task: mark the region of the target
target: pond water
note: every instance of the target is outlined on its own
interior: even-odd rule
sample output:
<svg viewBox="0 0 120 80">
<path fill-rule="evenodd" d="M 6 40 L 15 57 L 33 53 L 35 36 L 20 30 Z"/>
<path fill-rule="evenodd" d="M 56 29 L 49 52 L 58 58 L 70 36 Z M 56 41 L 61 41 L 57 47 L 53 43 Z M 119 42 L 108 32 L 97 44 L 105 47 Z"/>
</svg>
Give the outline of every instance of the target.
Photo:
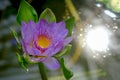
<svg viewBox="0 0 120 80">
<path fill-rule="evenodd" d="M 72 0 L 79 15 L 80 21 L 77 21 L 73 31 L 74 40 L 72 42 L 73 47 L 70 53 L 70 55 L 66 55 L 65 57 L 65 61 L 68 65 L 69 68 L 73 71 L 74 75 L 71 79 L 72 80 L 120 80 L 120 50 L 120 14 L 118 13 L 113 12 L 107 8 L 104 4 L 95 2 L 95 0 L 83 0 L 85 1 L 79 0 Z M 0 0 L 0 80 L 40 80 L 39 70 L 37 65 L 29 65 L 28 70 L 28 71 L 23 70 L 19 65 L 17 61 L 16 53 L 17 49 L 16 46 L 17 46 L 16 42 L 13 36 L 10 31 L 10 28 L 13 28 L 20 36 L 20 28 L 17 23 L 16 21 L 16 17 L 17 11 L 19 4 L 20 1 L 10 0 Z M 57 17 L 58 22 L 59 21 L 65 18 L 69 17 L 68 9 L 67 8 L 65 4 L 64 0 L 51 0 L 53 1 L 47 0 L 31 0 L 34 2 L 30 3 L 34 6 L 38 13 L 42 13 L 40 12 L 47 7 L 50 7 L 53 11 Z M 47 75 L 49 76 L 49 80 L 65 80 L 62 75 L 62 73 L 59 69 L 58 71 L 53 71 L 47 70 Z"/>
</svg>

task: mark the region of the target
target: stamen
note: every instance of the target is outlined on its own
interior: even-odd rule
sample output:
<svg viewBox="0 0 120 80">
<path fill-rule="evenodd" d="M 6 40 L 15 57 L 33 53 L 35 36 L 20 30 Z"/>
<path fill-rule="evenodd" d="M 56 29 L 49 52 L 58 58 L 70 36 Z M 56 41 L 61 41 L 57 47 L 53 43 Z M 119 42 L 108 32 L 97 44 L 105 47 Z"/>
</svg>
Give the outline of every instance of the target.
<svg viewBox="0 0 120 80">
<path fill-rule="evenodd" d="M 46 48 L 50 46 L 51 42 L 50 38 L 44 35 L 39 35 L 41 36 L 38 36 L 37 42 L 38 46 L 40 46 L 42 48 Z"/>
</svg>

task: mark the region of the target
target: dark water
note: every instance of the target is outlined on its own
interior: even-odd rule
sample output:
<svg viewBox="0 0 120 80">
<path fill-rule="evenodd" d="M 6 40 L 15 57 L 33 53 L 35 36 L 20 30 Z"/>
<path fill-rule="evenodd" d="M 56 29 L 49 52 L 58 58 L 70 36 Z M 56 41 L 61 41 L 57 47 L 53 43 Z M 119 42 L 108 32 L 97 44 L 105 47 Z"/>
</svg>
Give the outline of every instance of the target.
<svg viewBox="0 0 120 80">
<path fill-rule="evenodd" d="M 93 0 L 83 0 L 85 1 L 79 0 L 73 0 L 73 2 L 76 8 L 78 13 L 81 18 L 81 22 L 77 22 L 76 24 L 83 24 L 83 25 L 82 29 L 85 35 L 85 31 L 88 25 L 96 25 L 100 24 L 104 25 L 109 26 L 108 29 L 113 32 L 111 35 L 110 39 L 109 50 L 106 52 L 96 52 L 101 56 L 97 58 L 94 58 L 97 54 L 85 46 L 81 49 L 76 52 L 81 54 L 80 55 L 76 62 L 74 60 L 74 64 L 70 67 L 74 74 L 73 78 L 70 80 L 120 80 L 120 75 L 119 77 L 120 71 L 120 23 L 119 14 L 114 14 L 118 17 L 114 18 L 110 16 L 103 11 L 107 9 L 102 3 L 102 7 L 97 7 L 96 5 L 97 3 Z M 0 0 L 0 80 L 40 80 L 39 70 L 38 69 L 37 65 L 30 65 L 28 68 L 28 72 L 20 68 L 20 67 L 17 61 L 16 54 L 17 49 L 16 46 L 16 42 L 13 36 L 10 32 L 10 28 L 13 28 L 19 35 L 20 33 L 20 27 L 17 25 L 16 18 L 17 11 L 19 4 L 20 1 L 10 0 Z M 66 15 L 66 6 L 64 0 L 38 0 L 33 0 L 32 5 L 33 5 L 39 14 L 42 10 L 47 7 L 50 7 L 53 11 L 57 17 L 58 21 L 63 19 Z M 78 42 L 79 41 L 77 37 L 81 34 L 79 30 L 75 28 L 72 34 L 76 37 L 73 41 L 73 48 L 71 51 L 70 55 L 65 56 L 66 62 L 67 63 L 68 63 L 70 59 L 75 52 L 77 48 L 79 49 Z M 61 74 L 61 71 L 51 71 L 47 70 L 47 73 L 49 77 L 49 80 L 65 80 Z"/>
</svg>

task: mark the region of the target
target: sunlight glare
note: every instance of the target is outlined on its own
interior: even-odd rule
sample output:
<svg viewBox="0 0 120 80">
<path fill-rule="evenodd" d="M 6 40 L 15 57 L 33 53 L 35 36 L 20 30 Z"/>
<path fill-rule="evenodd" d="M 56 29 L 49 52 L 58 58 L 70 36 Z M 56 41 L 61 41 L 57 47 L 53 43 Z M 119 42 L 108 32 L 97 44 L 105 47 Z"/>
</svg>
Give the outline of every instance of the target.
<svg viewBox="0 0 120 80">
<path fill-rule="evenodd" d="M 100 51 L 104 51 L 108 48 L 109 38 L 109 37 L 108 33 L 106 29 L 102 27 L 99 27 L 89 30 L 86 36 L 86 44 L 93 50 Z"/>
</svg>

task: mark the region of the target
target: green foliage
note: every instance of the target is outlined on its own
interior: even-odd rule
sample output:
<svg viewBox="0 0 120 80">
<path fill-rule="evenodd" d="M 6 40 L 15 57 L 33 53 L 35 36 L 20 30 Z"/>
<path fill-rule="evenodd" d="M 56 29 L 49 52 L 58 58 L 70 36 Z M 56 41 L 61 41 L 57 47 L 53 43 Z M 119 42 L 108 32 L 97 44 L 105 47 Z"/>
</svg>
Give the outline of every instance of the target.
<svg viewBox="0 0 120 80">
<path fill-rule="evenodd" d="M 18 49 L 22 49 L 20 42 L 18 38 L 18 36 L 16 32 L 11 28 L 11 30 L 10 28 L 11 32 L 15 38 L 17 42 L 18 46 L 17 44 L 18 48 Z"/>
<path fill-rule="evenodd" d="M 95 0 L 101 2 L 102 2 L 106 4 L 110 1 L 108 0 Z"/>
<path fill-rule="evenodd" d="M 24 58 L 25 57 L 21 56 L 18 52 L 16 55 L 17 55 L 18 62 L 21 67 L 26 70 L 27 70 L 27 64 L 28 64 Z"/>
<path fill-rule="evenodd" d="M 64 49 L 55 55 L 55 57 L 60 57 L 64 55 L 69 53 L 71 49 L 72 45 L 68 44 L 69 45 L 66 45 Z"/>
<path fill-rule="evenodd" d="M 65 65 L 64 60 L 62 57 L 59 61 L 63 72 L 64 76 L 66 79 L 67 80 L 71 80 L 69 79 L 73 76 L 73 72 L 71 72 Z"/>
<path fill-rule="evenodd" d="M 29 3 L 24 0 L 21 0 L 21 1 L 18 12 L 17 17 L 17 21 L 20 26 L 22 21 L 29 22 L 27 21 L 32 20 L 36 22 L 38 21 L 38 16 L 35 10 Z"/>
<path fill-rule="evenodd" d="M 107 9 L 108 8 L 115 12 L 120 13 L 120 0 L 97 0 L 95 1 L 102 2 L 106 5 Z"/>
<path fill-rule="evenodd" d="M 68 36 L 71 36 L 72 35 L 72 31 L 75 24 L 75 20 L 74 17 L 72 17 L 67 20 L 66 21 L 66 27 L 68 30 L 69 31 Z"/>
<path fill-rule="evenodd" d="M 18 43 L 20 43 L 18 37 L 17 33 L 11 28 L 12 29 L 10 29 L 17 42 Z"/>
<path fill-rule="evenodd" d="M 28 63 L 29 64 L 36 64 L 38 62 L 34 62 L 30 61 L 29 56 L 30 55 L 25 55 L 24 53 L 24 56 L 22 56 L 18 53 L 16 53 L 19 65 L 24 69 L 27 70 Z"/>
<path fill-rule="evenodd" d="M 113 11 L 119 13 L 120 13 L 120 0 L 110 0 L 107 6 L 109 8 Z"/>
<path fill-rule="evenodd" d="M 46 8 L 41 14 L 39 19 L 44 19 L 48 21 L 49 22 L 56 22 L 56 18 L 54 14 L 51 10 L 52 9 Z"/>
</svg>

